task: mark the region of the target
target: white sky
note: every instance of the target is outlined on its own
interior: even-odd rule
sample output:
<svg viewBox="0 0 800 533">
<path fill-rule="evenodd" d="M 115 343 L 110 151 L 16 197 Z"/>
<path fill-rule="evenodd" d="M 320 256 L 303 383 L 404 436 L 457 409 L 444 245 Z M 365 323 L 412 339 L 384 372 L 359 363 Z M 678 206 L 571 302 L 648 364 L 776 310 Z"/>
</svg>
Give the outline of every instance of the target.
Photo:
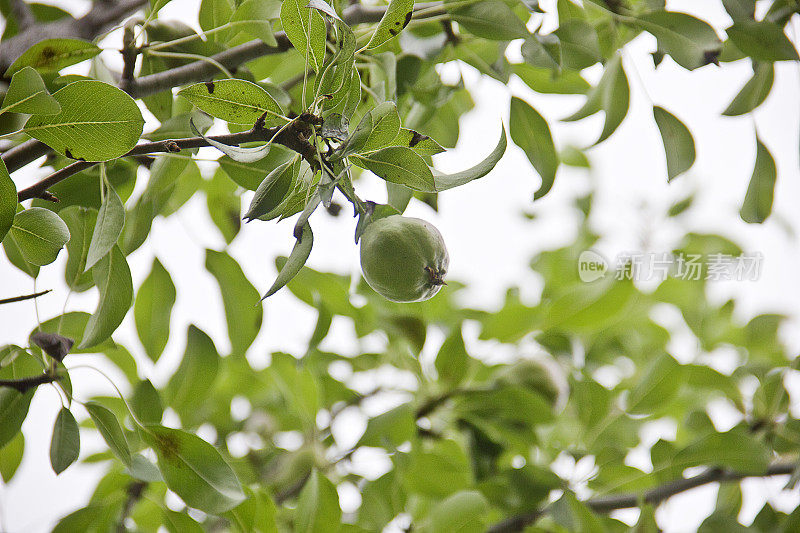
<svg viewBox="0 0 800 533">
<path fill-rule="evenodd" d="M 651 244 L 649 251 L 668 252 L 685 230 L 716 232 L 730 237 L 749 251 L 764 254 L 762 277 L 758 281 L 717 283 L 710 292 L 715 301 L 737 296 L 737 316 L 744 321 L 761 312 L 783 312 L 792 320 L 782 332 L 792 352 L 800 350 L 800 287 L 796 275 L 800 261 L 797 233 L 800 228 L 800 171 L 798 133 L 800 129 L 800 72 L 795 64 L 777 64 L 774 88 L 766 102 L 750 117 L 728 118 L 719 115 L 752 73 L 746 61 L 687 72 L 667 58 L 656 71 L 649 56 L 655 40 L 643 35 L 627 47 L 624 62 L 632 91 L 631 108 L 624 123 L 609 140 L 588 152 L 595 170 L 590 174 L 562 166 L 553 191 L 534 206 L 530 200 L 540 181 L 520 149 L 512 147 L 490 175 L 467 186 L 440 194 L 440 214 L 414 202 L 406 213 L 432 221 L 445 237 L 451 257 L 450 278 L 468 282 L 463 301 L 489 310 L 501 305 L 506 286 L 519 284 L 524 298 L 536 302 L 541 285 L 527 262 L 536 251 L 571 242 L 577 226 L 570 200 L 594 185 L 597 191 L 592 223 L 606 237 L 599 248 L 610 258 L 622 251 L 638 251 L 645 235 Z M 185 327 L 193 322 L 211 335 L 222 354 L 229 349 L 218 286 L 204 268 L 204 248 L 222 249 L 224 242 L 205 212 L 205 198 L 197 196 L 176 216 L 155 221 L 150 240 L 128 258 L 136 288 L 148 273 L 154 254 L 168 268 L 178 289 L 170 342 L 156 368 L 146 359 L 136 336 L 131 313 L 114 336 L 137 357 L 142 376 L 163 385 L 182 357 Z M 44 386 L 36 395 L 25 423 L 26 445 L 24 460 L 11 485 L 0 487 L 0 530 L 12 533 L 47 531 L 59 517 L 85 504 L 105 466 L 75 465 L 57 477 L 50 470 L 48 455 L 51 427 L 61 403 L 53 389 Z M 440 170 L 460 170 L 481 159 L 495 144 L 501 118 L 507 123 L 510 95 L 522 96 L 549 120 L 557 146 L 591 144 L 602 129 L 601 115 L 570 124 L 556 122 L 580 107 L 583 97 L 535 95 L 515 78 L 507 88 L 464 67 L 464 72 L 477 108 L 462 119 L 459 147 L 435 159 Z M 247 356 L 256 367 L 267 364 L 267 353 L 277 350 L 301 353 L 315 324 L 316 314 L 283 290 L 266 302 L 263 329 Z M 290 252 L 292 222 L 246 224 L 229 250 L 262 293 L 275 278 L 273 256 Z M 345 210 L 336 220 L 323 213 L 314 214 L 315 246 L 308 264 L 314 268 L 345 273 L 358 271 L 357 249 L 352 243 L 354 223 Z M 754 123 L 777 162 L 778 176 L 772 217 L 762 226 L 745 224 L 737 216 L 755 160 Z M 650 111 L 650 99 L 682 119 L 694 134 L 698 156 L 692 171 L 667 185 L 663 147 Z M 713 507 L 716 488 L 708 486 L 673 498 L 659 509 L 660 524 L 668 533 L 692 531 Z M 54 264 L 43 268 L 36 289 L 55 289 L 38 302 L 41 320 L 60 315 L 67 291 L 63 281 L 64 252 Z M 37 321 L 33 303 L 0 306 L 2 342 L 24 343 Z M 745 482 L 746 501 L 742 517 L 751 520 L 766 497 L 777 506 L 795 505 L 798 498 L 780 492 L 783 480 Z M 721 28 L 729 23 L 719 1 L 668 1 L 670 9 L 698 14 Z M 32 282 L 0 254 L 0 298 L 32 291 Z M 91 371 L 77 370 L 71 376 L 78 399 L 113 392 L 109 385 Z M 690 191 L 699 191 L 694 207 L 678 222 L 664 219 L 667 207 Z M 175 0 L 162 10 L 161 18 L 186 20 L 189 12 L 196 17 L 198 0 Z M 326 346 L 349 352 L 354 350 L 350 325 L 337 319 L 334 334 Z M 385 189 L 377 178 L 356 184 L 360 197 L 385 202 Z M 71 296 L 68 309 L 94 311 L 96 291 Z M 118 383 L 125 380 L 98 356 L 77 355 L 70 364 L 89 363 L 109 371 Z M 100 439 L 92 432 L 82 432 L 82 458 L 102 448 Z M 44 175 L 32 167 L 13 175 L 19 189 Z M 676 342 L 677 357 L 693 357 L 696 349 L 692 342 Z M 119 36 L 113 34 L 104 57 L 115 63 Z M 485 356 L 493 346 L 472 340 L 475 353 Z M 668 424 L 655 427 L 645 438 L 671 432 Z M 521 211 L 536 211 L 537 222 L 524 221 Z M 599 71 L 591 68 L 585 75 L 595 82 Z M 352 503 L 353 494 L 342 493 L 342 504 Z M 65 0 L 60 5 L 78 6 L 75 0 Z M 447 66 L 444 74 L 455 75 L 455 67 Z M 358 431 L 345 423 L 344 433 Z M 76 407 L 76 416 L 84 418 L 82 408 Z M 540 2 L 547 10 L 555 1 Z"/>
</svg>

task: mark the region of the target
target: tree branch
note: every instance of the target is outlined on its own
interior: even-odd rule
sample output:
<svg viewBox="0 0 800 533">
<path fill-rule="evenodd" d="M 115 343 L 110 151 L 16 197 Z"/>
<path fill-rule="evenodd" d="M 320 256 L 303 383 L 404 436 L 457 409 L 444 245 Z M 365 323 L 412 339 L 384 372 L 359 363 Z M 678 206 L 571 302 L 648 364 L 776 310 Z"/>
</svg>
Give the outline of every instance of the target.
<svg viewBox="0 0 800 533">
<path fill-rule="evenodd" d="M 41 375 L 17 379 L 0 380 L 0 387 L 7 387 L 17 389 L 21 394 L 40 385 L 54 382 L 60 379 L 59 376 L 51 374 L 41 374 Z"/>
<path fill-rule="evenodd" d="M 47 290 L 31 294 L 2 299 L 0 299 L 0 305 L 22 301 L 35 298 L 48 293 L 52 291 L 49 289 Z"/>
<path fill-rule="evenodd" d="M 657 486 L 642 493 L 629 493 L 614 495 L 601 496 L 583 501 L 592 511 L 599 513 L 607 513 L 619 509 L 638 507 L 644 503 L 656 506 L 673 496 L 710 483 L 719 482 L 734 482 L 750 477 L 767 477 L 792 474 L 798 466 L 795 462 L 771 464 L 764 473 L 755 474 L 738 472 L 721 468 L 710 468 L 702 473 L 692 477 L 679 479 Z M 488 533 L 513 533 L 522 531 L 549 510 L 546 506 L 531 512 L 511 517 L 495 524 L 488 529 Z"/>
<path fill-rule="evenodd" d="M 30 6 L 23 0 L 11 0 L 10 3 L 11 11 L 17 24 L 18 31 L 23 31 L 33 25 L 36 21 Z"/>
<path fill-rule="evenodd" d="M 177 86 L 209 79 L 218 73 L 217 68 L 207 61 L 197 61 L 192 63 L 136 79 L 126 83 L 124 88 L 134 98 L 143 98 Z M 259 57 L 284 52 L 290 48 L 291 44 L 283 31 L 275 32 L 277 46 L 269 46 L 259 40 L 254 40 L 213 55 L 212 59 L 230 70 L 234 70 L 243 64 Z M 9 172 L 13 172 L 50 151 L 48 146 L 34 138 L 18 145 L 2 154 L 2 158 Z M 354 4 L 344 10 L 343 19 L 350 25 L 378 22 L 385 13 L 386 7 L 371 7 Z M 425 11 L 416 18 L 423 19 L 438 15 L 444 12 L 441 2 L 415 3 L 414 12 Z M 143 4 L 145 0 L 127 0 L 127 3 L 139 2 Z"/>
<path fill-rule="evenodd" d="M 94 2 L 90 11 L 82 17 L 76 19 L 69 17 L 48 23 L 39 23 L 31 25 L 11 38 L 0 43 L 0 72 L 4 72 L 23 52 L 35 44 L 45 39 L 54 38 L 73 38 L 89 40 L 93 39 L 124 17 L 146 4 L 149 0 L 120 0 L 112 2 Z"/>
<path fill-rule="evenodd" d="M 279 127 L 267 128 L 254 128 L 247 132 L 215 136 L 209 138 L 228 145 L 237 145 L 250 142 L 267 141 L 277 134 L 273 143 L 284 146 L 300 154 L 313 167 L 317 165 L 314 148 L 303 135 L 307 126 L 302 116 L 295 119 L 292 125 L 279 132 Z M 18 192 L 18 201 L 22 202 L 27 199 L 48 197 L 47 189 L 52 186 L 75 174 L 98 164 L 97 162 L 77 161 L 64 167 L 31 186 Z M 174 140 L 167 140 L 145 143 L 136 146 L 122 157 L 137 156 L 156 153 L 176 153 L 182 150 L 210 146 L 208 142 L 200 136 Z"/>
</svg>

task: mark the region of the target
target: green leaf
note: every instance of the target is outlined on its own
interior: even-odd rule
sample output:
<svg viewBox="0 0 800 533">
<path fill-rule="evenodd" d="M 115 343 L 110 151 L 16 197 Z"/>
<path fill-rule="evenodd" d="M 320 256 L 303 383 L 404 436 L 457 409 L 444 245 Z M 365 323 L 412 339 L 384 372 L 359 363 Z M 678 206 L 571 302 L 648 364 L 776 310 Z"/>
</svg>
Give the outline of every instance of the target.
<svg viewBox="0 0 800 533">
<path fill-rule="evenodd" d="M 112 452 L 127 466 L 131 466 L 131 453 L 122 429 L 114 413 L 105 407 L 94 401 L 90 401 L 84 405 L 96 427 Z"/>
<path fill-rule="evenodd" d="M 260 39 L 266 44 L 272 46 L 277 46 L 277 43 L 270 20 L 280 18 L 280 2 L 277 0 L 247 0 L 239 4 L 231 18 L 231 22 L 237 30 L 243 31 L 254 38 Z"/>
<path fill-rule="evenodd" d="M 218 160 L 221 167 L 235 183 L 244 188 L 250 190 L 255 191 L 263 181 L 266 175 L 279 166 L 285 163 L 294 157 L 294 152 L 284 149 L 280 146 L 273 145 L 266 156 L 255 162 L 249 163 L 243 163 L 235 161 L 228 156 L 224 156 Z"/>
<path fill-rule="evenodd" d="M 24 51 L 5 72 L 6 78 L 26 67 L 31 67 L 42 72 L 53 72 L 93 57 L 100 53 L 101 49 L 93 43 L 76 39 L 44 39 Z"/>
<path fill-rule="evenodd" d="M 437 533 L 441 532 L 460 533 L 481 533 L 486 531 L 490 506 L 488 500 L 478 491 L 462 491 L 453 494 L 435 505 L 431 510 L 426 518 L 419 526 L 418 531 L 422 533 Z"/>
<path fill-rule="evenodd" d="M 42 266 L 52 263 L 57 257 L 60 251 L 71 237 L 66 223 L 55 213 L 44 208 L 34 207 L 18 212 L 15 217 L 10 232 L 24 259 L 34 265 Z"/>
<path fill-rule="evenodd" d="M 1 243 L 12 226 L 16 213 L 18 204 L 16 187 L 8 172 L 4 162 L 0 159 L 0 241 Z"/>
<path fill-rule="evenodd" d="M 446 151 L 442 146 L 433 139 L 427 136 L 406 128 L 401 128 L 395 138 L 391 141 L 391 145 L 396 146 L 405 146 L 410 148 L 420 155 L 425 156 L 432 156 Z"/>
<path fill-rule="evenodd" d="M 2 387 L 0 390 L 0 447 L 5 446 L 20 430 L 22 424 L 26 418 L 31 401 L 35 392 L 35 388 L 30 389 L 24 393 L 22 393 L 12 388 Z"/>
<path fill-rule="evenodd" d="M 452 0 L 448 0 L 445 4 L 445 8 L 451 13 L 452 19 L 469 32 L 475 36 L 487 39 L 502 41 L 528 37 L 528 31 L 523 22 L 506 3 L 496 0 L 487 0 L 460 5 L 463 3 Z M 450 7 L 452 5 L 461 7 Z"/>
<path fill-rule="evenodd" d="M 391 0 L 375 31 L 366 46 L 370 50 L 378 47 L 396 36 L 405 28 L 412 19 L 414 0 Z"/>
<path fill-rule="evenodd" d="M 665 406 L 676 395 L 681 384 L 682 368 L 673 357 L 667 354 L 662 354 L 653 360 L 645 373 L 632 389 L 628 398 L 628 412 L 635 414 L 649 414 Z"/>
<path fill-rule="evenodd" d="M 274 210 L 284 199 L 288 194 L 295 177 L 299 171 L 300 167 L 300 160 L 296 158 L 282 164 L 271 171 L 261 182 L 258 186 L 249 207 L 247 212 L 243 218 L 248 221 L 258 218 Z"/>
<path fill-rule="evenodd" d="M 770 152 L 757 136 L 757 151 L 755 165 L 740 213 L 741 218 L 747 223 L 761 223 L 770 215 L 773 202 L 774 190 L 777 177 L 777 171 L 775 162 Z"/>
<path fill-rule="evenodd" d="M 773 85 L 774 79 L 774 64 L 770 62 L 756 62 L 753 66 L 754 71 L 753 75 L 742 88 L 722 114 L 726 116 L 739 116 L 750 112 L 763 103 L 769 94 Z"/>
<path fill-rule="evenodd" d="M 258 334 L 262 324 L 262 316 L 263 312 L 258 290 L 249 282 L 238 263 L 228 254 L 207 249 L 205 267 L 215 277 L 219 285 L 225 311 L 229 337 L 233 354 L 244 355 Z"/>
<path fill-rule="evenodd" d="M 134 319 L 138 336 L 149 358 L 154 362 L 158 360 L 168 341 L 170 330 L 170 322 L 172 309 L 176 299 L 176 289 L 169 273 L 157 258 L 154 258 L 150 274 L 142 283 L 137 293 L 134 305 Z"/>
<path fill-rule="evenodd" d="M 163 524 L 169 533 L 204 533 L 205 529 L 189 515 L 184 512 L 177 512 L 162 508 Z"/>
<path fill-rule="evenodd" d="M 265 299 L 278 291 L 296 276 L 307 260 L 310 254 L 313 244 L 313 234 L 310 225 L 306 223 L 303 227 L 301 236 L 297 240 L 292 250 L 288 259 L 281 269 L 275 281 L 261 300 Z"/>
<path fill-rule="evenodd" d="M 62 407 L 56 419 L 53 430 L 50 449 L 50 460 L 53 471 L 58 475 L 71 465 L 78 458 L 80 449 L 80 439 L 79 430 L 77 422 L 69 409 Z"/>
<path fill-rule="evenodd" d="M 187 330 L 186 341 L 186 346 L 181 363 L 171 378 L 166 388 L 167 404 L 178 412 L 180 416 L 184 418 L 195 410 L 201 398 L 205 398 L 215 379 L 220 359 L 212 339 L 205 333 L 194 325 L 190 325 Z"/>
<path fill-rule="evenodd" d="M 14 74 L 5 97 L 0 108 L 0 113 L 7 112 L 38 114 L 54 114 L 59 112 L 61 108 L 59 103 L 48 91 L 43 80 L 37 71 L 30 67 L 25 67 Z"/>
<path fill-rule="evenodd" d="M 414 408 L 410 403 L 406 403 L 373 417 L 368 421 L 366 429 L 358 442 L 358 446 L 382 447 L 388 449 L 393 449 L 408 441 L 413 441 L 416 433 L 416 421 Z"/>
<path fill-rule="evenodd" d="M 691 466 L 703 465 L 727 467 L 744 473 L 763 473 L 769 463 L 771 453 L 768 447 L 756 437 L 737 427 L 727 432 L 721 433 L 715 433 L 699 438 L 675 454 L 671 462 L 678 471 Z"/>
<path fill-rule="evenodd" d="M 341 520 L 342 513 L 336 488 L 327 478 L 314 469 L 303 487 L 298 499 L 293 531 L 300 533 L 326 533 L 334 530 Z"/>
<path fill-rule="evenodd" d="M 466 184 L 473 180 L 481 178 L 487 175 L 492 170 L 502 157 L 505 152 L 507 145 L 507 141 L 505 127 L 502 127 L 500 138 L 496 146 L 490 154 L 480 162 L 472 167 L 463 171 L 451 174 L 444 174 L 437 171 L 434 171 L 435 191 L 439 192 Z"/>
<path fill-rule="evenodd" d="M 135 387 L 130 402 L 131 409 L 139 421 L 146 424 L 159 424 L 163 416 L 163 408 L 160 396 L 158 392 L 149 380 L 140 380 Z"/>
<path fill-rule="evenodd" d="M 522 79 L 527 86 L 535 92 L 547 94 L 585 94 L 591 87 L 589 83 L 577 72 L 570 70 L 563 70 L 559 71 L 547 68 L 536 67 L 526 63 L 522 63 L 512 65 L 513 72 Z"/>
<path fill-rule="evenodd" d="M 296 50 L 307 59 L 309 66 L 319 73 L 322 69 L 325 55 L 326 25 L 321 15 L 315 10 L 306 7 L 306 3 L 301 0 L 285 0 L 281 6 L 280 20 L 287 36 Z"/>
<path fill-rule="evenodd" d="M 522 148 L 529 160 L 541 177 L 542 181 L 541 185 L 534 195 L 534 200 L 541 198 L 550 190 L 554 182 L 559 162 L 558 155 L 546 119 L 533 108 L 523 100 L 517 97 L 512 97 L 510 107 L 510 135 L 515 144 Z"/>
<path fill-rule="evenodd" d="M 229 22 L 234 10 L 234 4 L 233 0 L 201 0 L 198 15 L 198 21 L 201 27 L 205 32 L 221 26 Z M 227 41 L 230 31 L 226 30 L 221 32 L 217 32 L 208 37 L 213 41 Z"/>
<path fill-rule="evenodd" d="M 61 154 L 72 159 L 83 159 L 89 161 L 105 161 L 122 156 L 135 146 L 141 136 L 144 121 L 138 107 L 132 98 L 118 88 L 96 80 L 84 80 L 71 83 L 52 94 L 61 106 L 61 111 L 53 115 L 34 115 L 26 123 L 24 131 L 46 144 Z"/>
<path fill-rule="evenodd" d="M 690 131 L 681 121 L 662 107 L 654 106 L 653 111 L 654 117 L 660 132 L 664 146 L 666 155 L 668 175 L 668 181 L 685 172 L 692 166 L 695 160 L 695 144 Z"/>
<path fill-rule="evenodd" d="M 85 270 L 88 270 L 109 253 L 116 243 L 123 230 L 125 218 L 125 207 L 113 187 L 107 186 L 105 196 L 99 211 L 87 254 Z"/>
<path fill-rule="evenodd" d="M 715 61 L 721 50 L 722 44 L 713 27 L 704 21 L 684 13 L 665 11 L 661 10 L 644 14 L 637 19 L 637 24 L 656 37 L 660 50 L 670 55 L 676 63 L 687 69 L 692 70 Z"/>
<path fill-rule="evenodd" d="M 433 192 L 437 190 L 432 172 L 421 156 L 409 148 L 398 146 L 391 146 L 366 154 L 351 156 L 351 161 L 361 167 L 369 170 L 386 181 L 403 185 L 413 189 L 428 192 Z"/>
<path fill-rule="evenodd" d="M 592 115 L 601 110 L 605 112 L 605 121 L 603 130 L 596 144 L 603 142 L 613 133 L 622 122 L 627 114 L 629 105 L 629 87 L 627 78 L 621 61 L 621 57 L 617 54 L 607 62 L 605 70 L 598 85 L 591 89 L 588 94 L 584 106 L 572 115 L 562 120 L 573 121 L 582 119 Z"/>
<path fill-rule="evenodd" d="M 580 71 L 602 60 L 603 58 L 597 33 L 592 25 L 585 21 L 577 19 L 564 21 L 554 33 L 558 38 L 561 44 L 561 54 L 563 66 L 570 70 Z"/>
<path fill-rule="evenodd" d="M 21 463 L 24 453 L 25 441 L 23 433 L 19 432 L 4 446 L 0 450 L 0 476 L 5 483 L 9 483 L 13 477 Z"/>
<path fill-rule="evenodd" d="M 796 50 L 785 34 L 781 26 L 773 22 L 748 20 L 738 20 L 725 30 L 738 49 L 755 60 L 769 62 L 787 60 L 796 60 L 800 59 Z"/>
<path fill-rule="evenodd" d="M 191 507 L 213 514 L 220 514 L 235 507 L 246 499 L 235 473 L 213 446 L 194 434 L 157 425 L 146 425 L 142 434 L 145 442 L 155 450 L 158 460 L 158 466 L 168 487 L 177 494 Z"/>
<path fill-rule="evenodd" d="M 83 292 L 94 285 L 92 273 L 86 271 L 86 261 L 93 230 L 96 224 L 97 210 L 76 206 L 70 206 L 59 211 L 59 215 L 67 225 L 70 235 L 70 239 L 66 245 L 68 257 L 65 269 L 65 280 L 70 289 L 77 292 Z"/>
<path fill-rule="evenodd" d="M 89 319 L 84 332 L 83 339 L 78 348 L 83 349 L 92 347 L 109 338 L 121 323 L 131 305 L 133 298 L 133 290 L 130 270 L 124 255 L 116 245 L 92 270 L 94 281 L 99 290 L 99 301 L 96 309 Z"/>
<path fill-rule="evenodd" d="M 265 116 L 267 126 L 277 122 L 276 118 L 280 117 L 284 114 L 280 106 L 265 89 L 254 83 L 239 79 L 223 79 L 194 84 L 180 90 L 177 94 L 184 97 L 200 109 L 210 115 L 232 123 L 252 125 L 261 117 Z"/>
<path fill-rule="evenodd" d="M 236 184 L 230 180 L 225 172 L 218 168 L 211 180 L 204 182 L 206 197 L 206 203 L 209 215 L 212 221 L 219 230 L 228 245 L 238 234 L 241 228 L 240 212 L 241 208 L 241 201 L 239 196 L 236 192 Z"/>
<path fill-rule="evenodd" d="M 469 356 L 466 350 L 462 334 L 461 327 L 456 327 L 445 340 L 440 348 L 435 361 L 435 366 L 440 380 L 452 387 L 457 385 L 465 378 L 469 365 Z"/>
<path fill-rule="evenodd" d="M 4 251 L 10 263 L 23 272 L 33 278 L 37 277 L 39 273 L 40 267 L 32 264 L 25 260 L 23 256 L 20 248 L 15 239 L 13 234 L 10 231 L 3 240 L 3 245 Z"/>
<path fill-rule="evenodd" d="M 468 459 L 461 447 L 454 440 L 439 440 L 428 450 L 424 451 L 415 449 L 410 453 L 409 462 L 403 473 L 404 482 L 406 487 L 410 492 L 434 498 L 443 498 L 457 491 L 468 488 L 472 481 L 472 476 Z"/>
</svg>

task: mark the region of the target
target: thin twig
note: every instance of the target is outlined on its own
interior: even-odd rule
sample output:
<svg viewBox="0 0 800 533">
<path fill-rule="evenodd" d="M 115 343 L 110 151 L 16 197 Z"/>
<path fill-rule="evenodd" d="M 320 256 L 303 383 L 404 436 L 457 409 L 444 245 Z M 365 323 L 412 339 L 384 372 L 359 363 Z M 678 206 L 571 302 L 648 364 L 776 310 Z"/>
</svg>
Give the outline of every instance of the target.
<svg viewBox="0 0 800 533">
<path fill-rule="evenodd" d="M 607 513 L 619 509 L 638 507 L 644 503 L 656 506 L 673 496 L 710 483 L 719 482 L 734 482 L 750 477 L 766 477 L 791 474 L 797 467 L 797 463 L 790 462 L 772 464 L 764 473 L 745 473 L 719 468 L 711 468 L 696 476 L 671 481 L 640 493 L 630 493 L 602 496 L 585 500 L 584 504 L 596 513 Z M 488 533 L 513 533 L 522 531 L 549 510 L 546 506 L 531 512 L 511 517 L 495 524 L 488 529 Z"/>
<path fill-rule="evenodd" d="M 38 292 L 31 294 L 2 299 L 0 299 L 0 305 L 22 301 L 30 299 L 37 298 L 37 297 L 51 292 L 51 288 L 47 290 Z"/>
</svg>

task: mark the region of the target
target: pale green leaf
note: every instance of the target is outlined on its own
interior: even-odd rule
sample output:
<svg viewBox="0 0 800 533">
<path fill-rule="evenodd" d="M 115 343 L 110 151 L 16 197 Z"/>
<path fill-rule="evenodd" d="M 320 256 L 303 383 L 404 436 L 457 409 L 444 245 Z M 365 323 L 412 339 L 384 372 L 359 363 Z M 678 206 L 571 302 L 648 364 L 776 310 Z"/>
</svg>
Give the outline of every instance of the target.
<svg viewBox="0 0 800 533">
<path fill-rule="evenodd" d="M 9 112 L 35 114 L 54 114 L 59 112 L 61 108 L 59 103 L 48 91 L 43 80 L 37 71 L 30 67 L 25 67 L 14 74 L 0 109 L 0 113 Z"/>
<path fill-rule="evenodd" d="M 121 426 L 113 412 L 105 407 L 96 402 L 91 401 L 84 404 L 96 428 L 108 445 L 111 451 L 126 465 L 131 466 L 131 453 L 126 439 Z"/>
<path fill-rule="evenodd" d="M 18 212 L 15 217 L 10 232 L 24 259 L 31 264 L 41 266 L 52 263 L 57 257 L 60 251 L 71 237 L 66 223 L 55 213 L 43 208 L 35 207 Z"/>
<path fill-rule="evenodd" d="M 181 417 L 185 418 L 195 413 L 199 399 L 205 397 L 205 393 L 209 390 L 216 376 L 220 358 L 212 339 L 205 333 L 194 325 L 190 325 L 187 330 L 186 341 L 186 347 L 180 364 L 167 385 L 166 392 L 167 405 L 175 409 Z"/>
<path fill-rule="evenodd" d="M 470 33 L 480 38 L 503 41 L 526 37 L 528 32 L 523 22 L 508 5 L 499 0 L 486 0 L 477 2 L 467 3 L 452 0 L 445 2 L 445 6 L 455 21 Z"/>
<path fill-rule="evenodd" d="M 294 531 L 298 533 L 327 533 L 336 528 L 340 522 L 342 513 L 336 488 L 325 476 L 315 469 L 306 482 L 299 496 L 295 516 Z"/>
<path fill-rule="evenodd" d="M 179 496 L 191 507 L 213 514 L 223 513 L 235 507 L 246 499 L 235 473 L 213 446 L 194 434 L 158 425 L 146 425 L 142 434 L 144 440 L 155 450 L 158 460 L 158 466 L 168 487 Z"/>
<path fill-rule="evenodd" d="M 154 258 L 150 274 L 142 283 L 137 293 L 134 305 L 134 317 L 137 333 L 148 357 L 154 362 L 158 360 L 166 345 L 169 337 L 171 312 L 176 299 L 176 289 L 169 273 L 157 258 Z"/>
<path fill-rule="evenodd" d="M 21 463 L 24 454 L 25 442 L 24 435 L 20 432 L 13 437 L 11 441 L 5 444 L 0 450 L 0 476 L 5 483 L 9 483 L 13 477 Z"/>
<path fill-rule="evenodd" d="M 90 42 L 76 39 L 44 39 L 35 44 L 22 53 L 6 71 L 4 76 L 8 77 L 25 67 L 29 67 L 44 72 L 52 72 L 96 56 L 101 50 L 98 46 Z"/>
<path fill-rule="evenodd" d="M 99 211 L 87 254 L 85 270 L 88 270 L 109 253 L 111 249 L 115 246 L 124 226 L 125 216 L 125 209 L 123 203 L 112 186 L 106 188 L 104 198 Z"/>
<path fill-rule="evenodd" d="M 486 531 L 490 506 L 486 498 L 479 491 L 461 491 L 451 495 L 435 505 L 431 510 L 426 518 L 420 525 L 418 529 L 419 533 L 437 533 L 441 532 L 456 533 L 482 533 Z"/>
<path fill-rule="evenodd" d="M 512 96 L 510 107 L 510 135 L 515 144 L 523 149 L 529 161 L 540 175 L 542 182 L 539 188 L 534 195 L 534 200 L 541 198 L 551 189 L 555 179 L 559 161 L 548 123 L 542 115 L 522 99 Z"/>
<path fill-rule="evenodd" d="M 398 35 L 407 25 L 411 20 L 413 13 L 414 0 L 391 0 L 391 1 L 368 43 L 366 44 L 367 49 L 374 49 Z"/>
<path fill-rule="evenodd" d="M 321 72 L 323 66 L 325 55 L 326 25 L 321 15 L 315 10 L 308 8 L 306 3 L 301 0 L 285 0 L 281 7 L 280 19 L 287 36 L 296 50 L 307 59 L 309 66 L 317 72 Z"/>
<path fill-rule="evenodd" d="M 253 125 L 260 117 L 265 116 L 266 124 L 270 125 L 276 123 L 276 118 L 283 116 L 283 111 L 280 106 L 265 89 L 254 83 L 239 79 L 223 79 L 194 84 L 180 90 L 177 94 L 184 97 L 203 111 L 212 116 L 237 124 Z"/>
<path fill-rule="evenodd" d="M 8 172 L 4 162 L 0 159 L 0 241 L 1 243 L 12 226 L 16 213 L 18 204 L 16 187 Z"/>
</svg>

